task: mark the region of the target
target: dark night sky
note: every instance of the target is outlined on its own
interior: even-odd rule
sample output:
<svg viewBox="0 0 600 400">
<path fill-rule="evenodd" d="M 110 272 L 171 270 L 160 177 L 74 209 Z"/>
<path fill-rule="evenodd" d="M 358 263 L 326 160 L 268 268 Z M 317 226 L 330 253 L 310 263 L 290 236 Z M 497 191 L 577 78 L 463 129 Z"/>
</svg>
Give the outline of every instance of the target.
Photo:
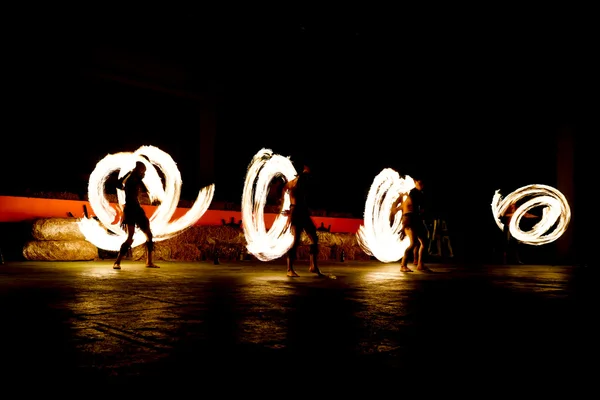
<svg viewBox="0 0 600 400">
<path fill-rule="evenodd" d="M 194 105 L 186 99 L 115 82 L 99 82 L 81 77 L 80 71 L 96 48 L 118 48 L 123 54 L 140 53 L 177 63 L 187 71 L 185 78 L 172 71 L 173 79 L 217 97 L 217 147 L 215 157 L 216 200 L 240 201 L 245 171 L 252 156 L 264 146 L 282 155 L 301 155 L 313 161 L 319 195 L 313 198 L 314 207 L 361 214 L 370 182 L 385 166 L 403 173 L 424 173 L 429 179 L 429 189 L 440 209 L 461 210 L 465 201 L 478 203 L 486 214 L 495 188 L 511 190 L 528 183 L 554 184 L 556 170 L 554 134 L 563 126 L 581 126 L 589 109 L 591 54 L 587 47 L 590 35 L 585 25 L 559 12 L 551 18 L 535 18 L 536 13 L 470 19 L 447 19 L 442 13 L 434 18 L 417 18 L 364 15 L 357 9 L 352 17 L 304 18 L 215 21 L 190 17 L 161 24 L 151 21 L 112 20 L 112 24 L 80 22 L 76 29 L 53 29 L 10 46 L 11 99 L 8 130 L 13 142 L 3 142 L 9 154 L 25 156 L 20 165 L 5 171 L 4 188 L 38 185 L 46 190 L 86 190 L 85 176 L 103 156 L 110 152 L 134 150 L 142 144 L 153 144 L 170 153 L 181 168 L 185 198 L 196 196 L 199 183 L 196 167 L 197 148 L 193 135 L 198 131 Z"/>
</svg>

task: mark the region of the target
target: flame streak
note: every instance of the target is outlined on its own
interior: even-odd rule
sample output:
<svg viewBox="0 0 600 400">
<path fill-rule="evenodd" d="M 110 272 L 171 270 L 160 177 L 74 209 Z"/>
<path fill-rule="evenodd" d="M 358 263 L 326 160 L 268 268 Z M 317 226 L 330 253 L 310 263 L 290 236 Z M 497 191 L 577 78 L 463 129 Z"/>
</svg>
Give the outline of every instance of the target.
<svg viewBox="0 0 600 400">
<path fill-rule="evenodd" d="M 248 252 L 254 255 L 261 261 L 269 261 L 281 257 L 291 248 L 294 239 L 289 222 L 289 217 L 282 214 L 277 215 L 270 229 L 266 230 L 264 219 L 264 209 L 272 180 L 278 177 L 282 177 L 287 181 L 294 179 L 297 173 L 289 158 L 275 154 L 269 149 L 261 149 L 253 158 L 247 169 L 246 177 L 242 197 L 241 208 L 244 234 L 246 239 Z M 282 210 L 289 210 L 291 202 L 288 194 L 284 194 Z"/>
<path fill-rule="evenodd" d="M 94 218 L 83 218 L 78 221 L 79 228 L 87 240 L 99 248 L 111 251 L 117 251 L 128 235 L 116 220 L 117 212 L 110 204 L 105 195 L 104 191 L 106 182 L 113 172 L 118 171 L 120 179 L 132 169 L 137 161 L 143 162 L 146 166 L 146 174 L 143 181 L 148 189 L 148 194 L 151 201 L 159 200 L 161 203 L 149 219 L 154 241 L 162 241 L 177 235 L 197 222 L 207 210 L 214 195 L 214 183 L 201 189 L 195 202 L 188 212 L 176 220 L 171 221 L 172 217 L 178 206 L 182 182 L 180 173 L 175 162 L 168 154 L 153 146 L 142 146 L 133 153 L 125 152 L 108 155 L 98 162 L 90 177 L 88 184 L 88 200 L 98 220 Z M 144 234 L 137 228 L 134 235 L 132 247 L 145 243 L 146 239 Z M 121 208 L 125 202 L 125 195 L 123 190 L 118 187 L 117 192 L 118 203 Z M 164 187 L 160 177 L 154 165 L 162 171 L 164 178 Z M 146 156 L 149 161 L 141 156 Z"/>
<path fill-rule="evenodd" d="M 359 246 L 368 254 L 383 262 L 395 262 L 402 258 L 410 243 L 409 237 L 400 240 L 400 233 L 402 228 L 401 221 L 402 211 L 395 212 L 392 208 L 400 196 L 405 196 L 415 185 L 413 179 L 407 175 L 402 179 L 394 169 L 384 168 L 375 178 L 369 191 L 365 206 L 364 217 L 364 225 L 360 226 L 356 234 Z M 390 220 L 393 213 L 393 221 Z"/>
<path fill-rule="evenodd" d="M 491 206 L 495 221 L 499 228 L 503 230 L 505 226 L 500 220 L 510 205 L 525 198 L 530 198 L 519 206 L 515 211 L 509 225 L 509 229 L 512 236 L 519 241 L 526 244 L 537 245 L 547 244 L 556 240 L 566 231 L 571 217 L 571 212 L 567 200 L 561 192 L 550 186 L 535 184 L 522 187 L 502 198 L 498 189 L 494 194 Z M 543 205 L 542 218 L 528 231 L 524 231 L 519 227 L 521 218 L 530 210 Z"/>
</svg>

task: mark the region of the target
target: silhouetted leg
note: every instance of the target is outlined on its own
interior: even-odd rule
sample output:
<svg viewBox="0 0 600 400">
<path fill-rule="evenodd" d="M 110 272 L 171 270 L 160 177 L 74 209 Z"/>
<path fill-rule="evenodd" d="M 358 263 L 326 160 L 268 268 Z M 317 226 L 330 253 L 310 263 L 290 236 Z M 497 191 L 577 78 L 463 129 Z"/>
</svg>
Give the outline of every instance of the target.
<svg viewBox="0 0 600 400">
<path fill-rule="evenodd" d="M 312 221 L 309 217 L 306 223 L 305 230 L 311 242 L 309 255 L 310 259 L 309 264 L 309 272 L 319 274 L 317 275 L 322 275 L 320 270 L 318 266 L 318 260 L 319 240 L 317 232 L 316 227 Z"/>
<path fill-rule="evenodd" d="M 130 248 L 133 242 L 133 238 L 135 231 L 135 224 L 128 224 L 127 229 L 128 235 L 126 240 L 122 244 L 116 260 L 113 266 L 113 269 L 121 269 L 120 264 L 122 260 L 126 255 Z"/>
<path fill-rule="evenodd" d="M 406 227 L 405 229 L 404 227 L 405 234 L 408 236 L 410 243 L 406 250 L 405 251 L 403 256 L 401 260 L 401 264 L 400 268 L 401 272 L 412 272 L 412 270 L 408 268 L 407 263 L 408 265 L 408 259 L 414 251 L 415 241 L 414 237 L 414 233 L 412 229 L 408 227 Z"/>
<path fill-rule="evenodd" d="M 141 229 L 146 237 L 146 267 L 151 268 L 161 268 L 153 263 L 153 253 L 154 249 L 153 236 L 152 232 L 150 228 L 149 220 L 146 218 L 141 224 Z"/>
<path fill-rule="evenodd" d="M 292 277 L 296 277 L 300 276 L 295 272 L 294 266 L 297 256 L 297 249 L 300 242 L 301 236 L 301 231 L 300 231 L 294 227 L 292 227 L 294 234 L 294 241 L 292 246 L 287 254 L 287 276 Z"/>
<path fill-rule="evenodd" d="M 450 237 L 446 236 L 445 238 L 445 242 L 449 253 L 449 257 L 452 258 L 454 257 L 453 249 L 451 243 Z"/>
<path fill-rule="evenodd" d="M 414 247 L 413 250 L 413 265 L 416 266 L 418 265 L 419 256 L 420 250 L 420 246 L 418 242 Z"/>
<path fill-rule="evenodd" d="M 427 272 L 432 272 L 429 268 L 424 265 L 423 257 L 424 249 L 426 246 L 426 238 L 422 237 L 417 239 L 420 243 L 420 246 L 418 258 L 417 269 L 418 271 Z"/>
</svg>

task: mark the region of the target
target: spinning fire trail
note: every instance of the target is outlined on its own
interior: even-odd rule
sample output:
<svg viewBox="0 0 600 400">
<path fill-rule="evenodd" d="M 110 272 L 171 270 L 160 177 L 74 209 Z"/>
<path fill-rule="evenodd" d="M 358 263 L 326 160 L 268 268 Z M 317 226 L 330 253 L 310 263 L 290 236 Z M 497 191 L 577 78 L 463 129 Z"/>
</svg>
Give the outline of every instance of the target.
<svg viewBox="0 0 600 400">
<path fill-rule="evenodd" d="M 500 219 L 511 205 L 528 198 L 524 203 L 517 207 L 509 224 L 510 233 L 514 238 L 523 243 L 533 245 L 540 245 L 549 243 L 558 239 L 566 230 L 570 221 L 571 213 L 567 200 L 561 192 L 554 188 L 546 185 L 533 184 L 519 188 L 504 198 L 500 194 L 498 189 L 494 194 L 491 205 L 494 218 L 499 228 L 503 231 L 504 225 Z M 519 225 L 522 217 L 529 211 L 539 206 L 543 207 L 542 219 L 533 226 L 531 230 L 524 232 Z"/>
<path fill-rule="evenodd" d="M 143 181 L 148 189 L 151 202 L 157 200 L 161 203 L 149 219 L 154 241 L 162 241 L 175 236 L 196 223 L 208 209 L 214 195 L 214 183 L 201 189 L 193 205 L 186 214 L 176 220 L 171 221 L 179 202 L 182 181 L 180 172 L 172 158 L 165 152 L 153 146 L 142 146 L 133 153 L 125 152 L 108 155 L 98 162 L 90 177 L 88 185 L 88 199 L 97 219 L 93 218 L 83 218 L 78 221 L 79 228 L 87 240 L 99 248 L 111 251 L 118 251 L 127 235 L 118 222 L 118 211 L 109 203 L 104 192 L 106 181 L 113 172 L 119 171 L 119 179 L 134 167 L 136 161 L 141 161 L 146 165 L 147 171 Z M 145 236 L 138 228 L 135 233 L 132 248 L 145 243 Z M 123 190 L 117 188 L 118 208 L 122 208 L 125 198 Z M 158 172 L 154 167 L 158 167 L 164 176 L 164 187 Z"/>
<path fill-rule="evenodd" d="M 264 218 L 264 210 L 271 183 L 276 177 L 282 177 L 288 182 L 298 175 L 289 158 L 274 153 L 269 149 L 261 149 L 252 159 L 248 167 L 242 197 L 241 207 L 244 233 L 247 243 L 247 250 L 262 261 L 269 261 L 283 256 L 291 247 L 294 239 L 289 221 L 289 217 L 279 213 L 269 230 L 266 229 Z M 288 195 L 284 195 L 282 210 L 289 210 L 291 201 Z"/>
<path fill-rule="evenodd" d="M 408 175 L 403 178 L 393 169 L 385 168 L 375 178 L 372 184 L 365 204 L 364 219 L 364 225 L 360 226 L 357 234 L 357 242 L 366 253 L 375 257 L 382 262 L 394 262 L 403 257 L 404 252 L 410 244 L 409 238 L 400 239 L 402 211 L 393 210 L 393 206 L 401 196 L 406 196 L 411 189 L 415 187 L 414 180 Z"/>
</svg>

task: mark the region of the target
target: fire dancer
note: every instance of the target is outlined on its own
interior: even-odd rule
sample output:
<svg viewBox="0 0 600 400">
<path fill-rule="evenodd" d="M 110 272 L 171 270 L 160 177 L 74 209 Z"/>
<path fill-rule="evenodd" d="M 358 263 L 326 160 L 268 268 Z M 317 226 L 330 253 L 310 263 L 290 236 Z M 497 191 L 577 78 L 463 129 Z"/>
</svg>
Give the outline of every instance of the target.
<svg viewBox="0 0 600 400">
<path fill-rule="evenodd" d="M 113 266 L 114 269 L 121 269 L 120 263 L 122 259 L 128 252 L 132 244 L 136 226 L 140 228 L 146 237 L 146 250 L 147 254 L 146 261 L 146 267 L 151 268 L 160 268 L 152 261 L 153 251 L 153 237 L 149 220 L 141 206 L 138 196 L 143 191 L 147 193 L 148 191 L 143 181 L 146 171 L 146 167 L 143 162 L 137 161 L 134 169 L 121 178 L 118 183 L 121 188 L 125 191 L 125 204 L 123 210 L 121 227 L 126 230 L 128 235 L 126 239 L 122 244 L 116 260 Z"/>
<path fill-rule="evenodd" d="M 405 197 L 400 204 L 402 212 L 402 224 L 401 239 L 408 235 L 411 244 L 407 248 L 401 261 L 401 272 L 413 272 L 407 267 L 408 260 L 412 252 L 418 248 L 414 262 L 417 266 L 417 271 L 426 272 L 432 272 L 429 268 L 424 265 L 423 259 L 424 253 L 427 249 L 428 233 L 423 219 L 424 207 L 424 193 L 423 195 L 424 181 L 420 178 L 414 178 L 415 186 Z"/>
<path fill-rule="evenodd" d="M 306 232 L 311 242 L 310 249 L 310 253 L 309 272 L 317 274 L 319 276 L 323 276 L 318 266 L 318 240 L 317 229 L 311 217 L 307 200 L 309 181 L 311 171 L 309 165 L 303 164 L 303 171 L 293 179 L 286 183 L 283 189 L 283 197 L 287 192 L 290 197 L 290 210 L 284 210 L 283 214 L 289 216 L 289 221 L 294 238 L 293 244 L 287 254 L 287 276 L 292 277 L 300 276 L 295 272 L 294 265 L 297 255 L 298 246 L 300 245 L 302 232 Z"/>
</svg>

